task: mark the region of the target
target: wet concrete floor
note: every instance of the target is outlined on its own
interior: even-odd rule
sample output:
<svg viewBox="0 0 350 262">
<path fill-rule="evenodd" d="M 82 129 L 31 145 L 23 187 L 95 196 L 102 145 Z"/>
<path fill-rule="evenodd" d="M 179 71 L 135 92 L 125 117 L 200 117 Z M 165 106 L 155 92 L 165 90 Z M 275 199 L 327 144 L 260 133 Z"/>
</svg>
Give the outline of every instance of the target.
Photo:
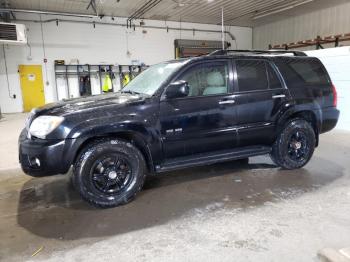
<svg viewBox="0 0 350 262">
<path fill-rule="evenodd" d="M 305 195 L 319 199 L 318 195 L 331 190 L 346 190 L 342 185 L 350 185 L 349 169 L 350 165 L 349 160 L 350 146 L 349 133 L 338 132 L 322 136 L 319 147 L 310 163 L 303 169 L 291 171 L 282 170 L 274 166 L 267 156 L 250 158 L 249 164 L 242 161 L 235 161 L 166 173 L 160 176 L 148 178 L 143 190 L 134 201 L 126 205 L 111 209 L 97 209 L 82 201 L 70 183 L 70 174 L 59 176 L 40 178 L 26 177 L 19 168 L 0 171 L 0 261 L 16 261 L 49 259 L 58 260 L 68 260 L 54 254 L 66 253 L 73 249 L 77 252 L 88 254 L 89 246 L 98 242 L 125 238 L 130 234 L 135 237 L 145 238 L 143 231 L 147 230 L 148 238 L 152 243 L 159 238 L 158 230 L 164 225 L 170 226 L 174 222 L 178 231 L 173 237 L 181 232 L 185 235 L 183 244 L 196 250 L 196 240 L 188 234 L 196 234 L 186 229 L 190 219 L 193 223 L 203 223 L 202 229 L 208 232 L 218 223 L 223 226 L 230 211 L 235 210 L 236 214 L 244 216 L 248 210 L 257 211 L 265 207 L 289 203 L 293 203 Z M 344 213 L 341 217 L 327 218 L 337 224 L 339 219 L 349 222 L 334 233 L 340 237 L 333 242 L 339 245 L 339 240 L 349 240 L 344 245 L 350 244 L 350 206 L 348 210 L 338 210 Z M 234 234 L 226 240 L 235 243 L 230 250 L 232 256 L 238 248 L 242 253 L 242 248 L 247 247 L 247 258 L 253 258 L 255 254 L 248 256 L 252 250 L 247 242 L 239 242 L 242 237 L 238 238 Z M 144 253 L 146 247 L 141 248 L 133 255 L 119 254 L 119 258 L 126 260 L 135 256 L 141 261 L 150 259 Z M 205 223 L 217 215 L 218 209 L 225 210 L 226 214 L 209 225 Z M 191 261 L 197 261 L 198 254 L 188 251 L 187 258 Z M 281 240 L 288 241 L 288 237 L 281 229 L 273 233 L 281 236 Z M 310 245 L 308 257 L 313 258 L 317 251 L 314 246 Z M 256 215 L 257 223 L 266 219 L 263 212 Z M 177 247 L 177 240 L 169 240 L 168 246 Z M 172 260 L 177 261 L 182 256 L 177 256 L 177 251 L 173 251 Z M 312 208 L 315 202 L 305 202 L 305 209 Z M 337 206 L 338 196 L 334 193 L 334 205 Z M 135 242 L 130 239 L 128 244 L 132 249 Z M 321 241 L 319 245 L 333 243 L 332 241 Z M 252 247 L 254 252 L 265 252 L 261 249 Z M 35 257 L 31 257 L 36 250 L 41 250 Z M 202 214 L 202 219 L 196 220 L 198 213 Z M 246 225 L 246 232 L 250 232 L 250 225 Z M 219 254 L 217 261 L 225 261 Z M 171 238 L 172 231 L 165 234 Z M 346 203 L 350 203 L 350 192 Z M 305 261 L 301 259 L 284 261 Z M 275 245 L 276 255 L 280 255 Z M 162 251 L 157 251 L 162 259 Z M 128 245 L 124 240 L 122 245 Z M 305 227 L 309 222 L 305 220 Z M 97 246 L 97 250 L 103 246 Z"/>
</svg>

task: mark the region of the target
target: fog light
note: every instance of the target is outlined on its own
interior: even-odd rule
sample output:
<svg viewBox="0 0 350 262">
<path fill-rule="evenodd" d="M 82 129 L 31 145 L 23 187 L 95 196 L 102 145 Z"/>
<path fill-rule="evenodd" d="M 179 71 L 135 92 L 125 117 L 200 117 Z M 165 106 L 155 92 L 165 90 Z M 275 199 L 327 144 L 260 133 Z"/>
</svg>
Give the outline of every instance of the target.
<svg viewBox="0 0 350 262">
<path fill-rule="evenodd" d="M 30 158 L 29 160 L 31 167 L 35 168 L 39 168 L 41 164 L 40 160 L 38 159 L 40 158 L 34 157 Z"/>
</svg>

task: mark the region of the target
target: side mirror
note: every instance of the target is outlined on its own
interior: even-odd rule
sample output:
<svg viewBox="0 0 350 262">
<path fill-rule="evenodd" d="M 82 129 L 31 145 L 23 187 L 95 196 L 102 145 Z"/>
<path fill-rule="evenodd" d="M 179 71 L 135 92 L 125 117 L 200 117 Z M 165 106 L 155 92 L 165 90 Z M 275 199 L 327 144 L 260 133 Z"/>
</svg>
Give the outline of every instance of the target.
<svg viewBox="0 0 350 262">
<path fill-rule="evenodd" d="M 166 97 L 169 98 L 176 98 L 185 97 L 189 95 L 189 86 L 187 82 L 183 80 L 182 80 L 171 83 L 167 88 L 166 93 Z"/>
</svg>

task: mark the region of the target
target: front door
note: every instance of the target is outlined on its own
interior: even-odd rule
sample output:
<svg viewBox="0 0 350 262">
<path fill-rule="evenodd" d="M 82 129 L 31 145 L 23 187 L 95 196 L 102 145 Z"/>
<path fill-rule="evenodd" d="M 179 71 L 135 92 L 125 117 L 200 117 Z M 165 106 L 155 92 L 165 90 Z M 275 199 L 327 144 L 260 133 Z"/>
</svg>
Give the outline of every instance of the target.
<svg viewBox="0 0 350 262">
<path fill-rule="evenodd" d="M 238 126 L 239 146 L 260 145 L 269 145 L 273 142 L 275 134 L 275 122 L 278 116 L 279 111 L 283 105 L 290 99 L 289 91 L 283 85 L 281 80 L 273 66 L 269 61 L 254 59 L 243 59 L 234 61 L 237 74 L 237 87 L 235 99 L 236 103 L 238 122 Z"/>
<path fill-rule="evenodd" d="M 228 60 L 219 60 L 192 65 L 172 81 L 184 80 L 188 82 L 190 89 L 189 96 L 182 98 L 168 99 L 163 97 L 160 103 L 160 116 L 161 132 L 163 143 L 164 158 L 167 159 L 182 156 L 234 148 L 236 145 L 235 108 L 232 91 L 233 77 L 231 66 Z"/>
<path fill-rule="evenodd" d="M 25 113 L 36 107 L 43 106 L 45 104 L 44 89 L 43 81 L 42 76 L 42 65 L 19 65 L 19 71 L 21 87 L 22 92 L 23 104 L 23 109 Z"/>
</svg>

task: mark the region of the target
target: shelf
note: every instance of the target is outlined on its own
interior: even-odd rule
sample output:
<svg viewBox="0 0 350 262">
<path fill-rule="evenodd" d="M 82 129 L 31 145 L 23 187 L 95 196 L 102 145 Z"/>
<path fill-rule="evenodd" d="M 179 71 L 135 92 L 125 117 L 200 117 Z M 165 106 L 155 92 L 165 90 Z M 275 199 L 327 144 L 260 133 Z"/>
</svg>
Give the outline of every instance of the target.
<svg viewBox="0 0 350 262">
<path fill-rule="evenodd" d="M 92 64 L 94 65 L 87 64 L 65 65 L 60 65 L 54 64 L 55 69 L 56 91 L 58 95 L 58 88 L 64 88 L 64 92 L 69 98 L 70 94 L 70 85 L 72 82 L 72 78 L 76 78 L 76 81 L 78 81 L 78 87 L 80 83 L 80 77 L 90 76 L 90 85 L 92 85 L 91 78 L 95 79 L 99 79 L 99 88 L 102 94 L 103 79 L 106 75 L 110 75 L 114 78 L 120 81 L 120 86 L 123 86 L 120 75 L 121 73 L 125 74 L 129 74 L 133 76 L 132 78 L 148 67 L 144 66 L 143 67 L 136 65 L 124 65 Z M 57 83 L 57 78 L 66 80 L 65 86 L 59 87 Z M 116 83 L 112 81 L 112 86 L 114 89 L 113 85 Z M 105 70 L 107 71 L 101 71 L 101 69 Z M 96 81 L 94 81 L 94 82 L 96 86 Z"/>
</svg>

